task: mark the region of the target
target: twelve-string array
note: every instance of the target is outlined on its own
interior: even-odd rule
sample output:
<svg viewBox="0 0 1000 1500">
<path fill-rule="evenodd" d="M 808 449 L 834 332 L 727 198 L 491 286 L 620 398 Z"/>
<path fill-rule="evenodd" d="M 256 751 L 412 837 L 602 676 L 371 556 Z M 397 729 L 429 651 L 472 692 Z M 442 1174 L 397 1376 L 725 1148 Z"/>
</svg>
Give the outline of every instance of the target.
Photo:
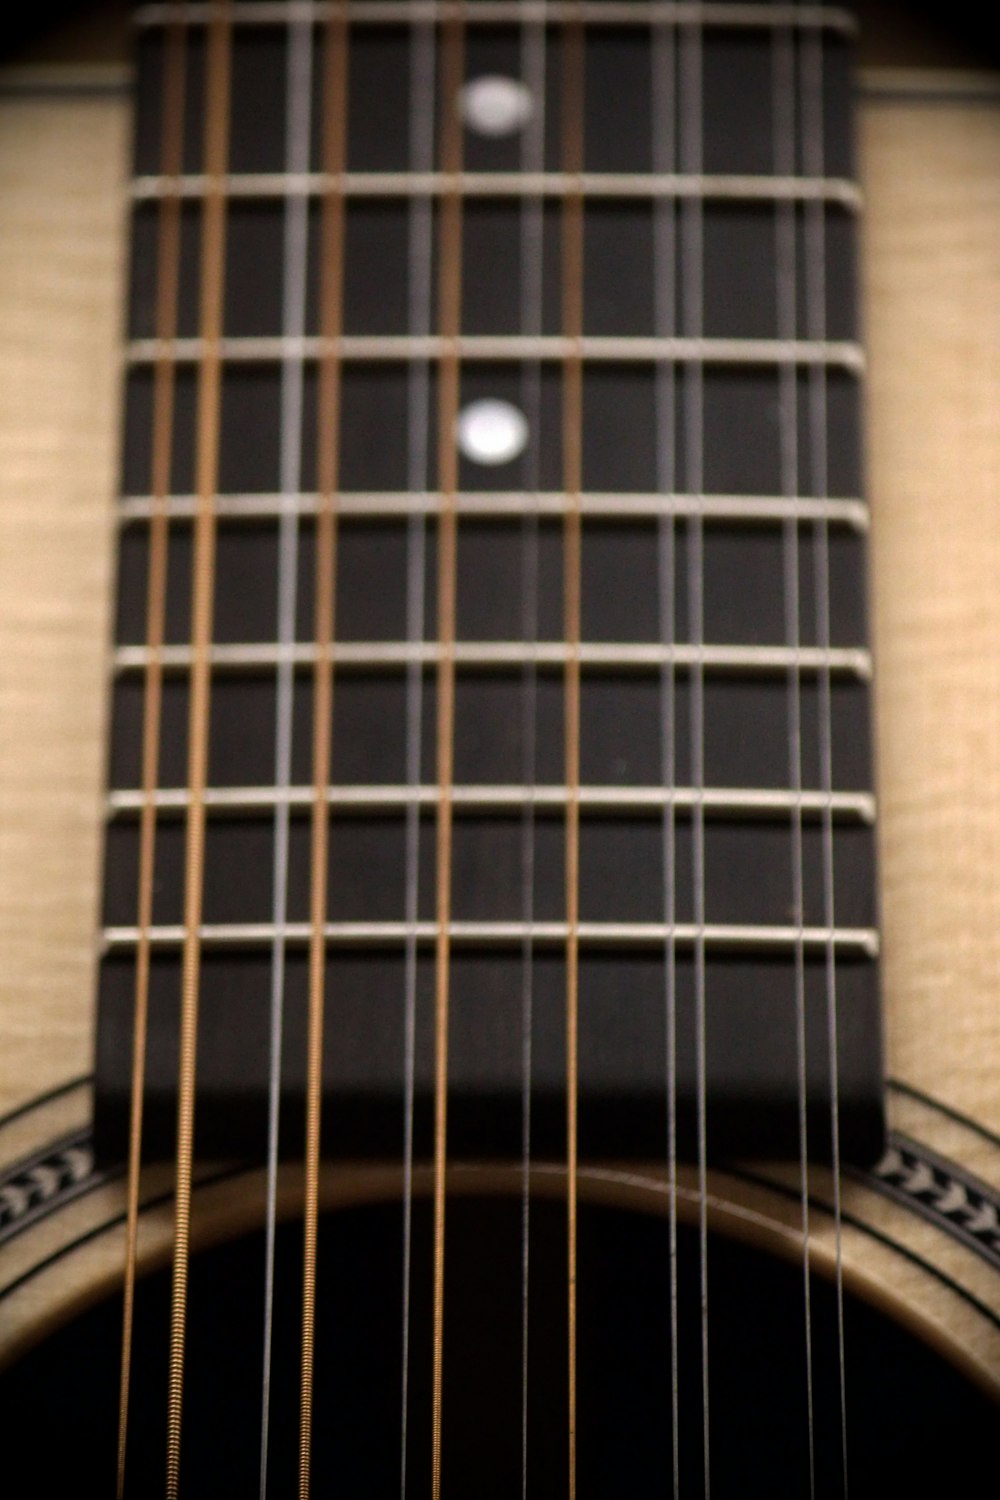
<svg viewBox="0 0 1000 1500">
<path fill-rule="evenodd" d="M 132 1257 L 142 1153 L 176 1156 L 178 1177 L 167 1488 L 178 1489 L 189 1219 L 199 1161 L 229 1153 L 267 1161 L 273 1219 L 279 1157 L 305 1156 L 302 1486 L 308 1489 L 318 1184 L 322 1156 L 401 1160 L 408 1202 L 414 1162 L 434 1164 L 433 1485 L 440 1492 L 447 1166 L 475 1156 L 568 1164 L 569 1492 L 575 1495 L 575 1187 L 578 1161 L 627 1157 L 699 1164 L 727 1151 L 808 1159 L 877 1150 L 881 1115 L 860 406 L 847 17 L 824 7 L 610 3 L 252 3 L 145 6 L 138 14 L 139 75 L 98 1053 L 98 1130 L 104 1150 L 130 1156 Z M 485 79 L 502 120 L 478 115 L 472 86 Z"/>
</svg>

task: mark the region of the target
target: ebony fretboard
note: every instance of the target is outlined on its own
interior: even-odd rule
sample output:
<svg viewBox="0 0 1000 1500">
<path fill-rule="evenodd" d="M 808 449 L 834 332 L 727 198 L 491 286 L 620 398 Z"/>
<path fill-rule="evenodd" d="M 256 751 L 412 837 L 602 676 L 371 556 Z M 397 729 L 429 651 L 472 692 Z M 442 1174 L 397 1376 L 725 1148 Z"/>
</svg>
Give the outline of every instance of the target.
<svg viewBox="0 0 1000 1500">
<path fill-rule="evenodd" d="M 200 1154 L 257 1152 L 265 1139 L 276 993 L 281 1009 L 282 1151 L 301 1150 L 313 854 L 317 511 L 332 502 L 337 524 L 325 947 L 323 1150 L 333 1155 L 400 1154 L 410 1098 L 418 1156 L 431 1151 L 443 674 L 452 671 L 449 1153 L 520 1154 L 529 1088 L 532 1152 L 560 1157 L 566 1148 L 567 818 L 578 817 L 578 1077 L 581 1157 L 664 1156 L 674 1122 L 681 1153 L 694 1153 L 702 1119 L 709 1153 L 797 1155 L 804 1118 L 810 1155 L 830 1155 L 833 1089 L 844 1153 L 878 1151 L 881 1089 L 863 504 L 848 23 L 842 13 L 804 6 L 466 5 L 464 77 L 498 75 L 534 86 L 532 119 L 506 137 L 462 129 L 460 176 L 442 172 L 441 32 L 454 6 L 349 4 L 345 174 L 330 174 L 326 51 L 333 6 L 233 5 L 228 84 L 214 75 L 196 6 L 140 11 L 132 266 L 98 1040 L 97 1129 L 106 1152 L 123 1154 L 140 949 L 149 953 L 145 1143 L 172 1154 L 185 911 L 195 561 L 206 358 L 221 357 L 221 397 L 211 514 L 214 542 L 195 1130 Z M 500 398 L 528 418 L 524 452 L 497 466 L 460 458 L 454 492 L 444 495 L 439 381 L 457 354 L 460 405 Z M 205 342 L 205 223 L 223 193 L 222 344 Z M 342 200 L 342 300 L 334 333 L 323 322 L 324 201 Z M 460 339 L 442 328 L 439 256 L 457 211 L 461 252 Z M 453 646 L 440 646 L 441 527 L 449 506 L 458 537 Z M 568 199 L 582 205 L 582 339 L 566 306 Z M 339 381 L 335 494 L 323 501 L 323 379 Z M 565 98 L 566 28 L 583 23 L 582 116 L 574 125 Z M 153 671 L 163 671 L 156 776 L 144 792 L 143 729 Z M 162 647 L 148 645 L 155 526 L 167 561 Z M 225 176 L 205 177 L 206 122 L 214 108 L 228 120 Z M 579 671 L 578 782 L 568 779 L 569 678 Z M 155 853 L 149 928 L 138 919 L 143 837 Z M 566 382 L 580 378 L 579 443 L 567 424 Z M 567 129 L 582 131 L 582 173 L 569 169 Z M 579 638 L 567 632 L 567 595 L 579 581 Z M 169 390 L 169 464 L 160 450 Z"/>
</svg>

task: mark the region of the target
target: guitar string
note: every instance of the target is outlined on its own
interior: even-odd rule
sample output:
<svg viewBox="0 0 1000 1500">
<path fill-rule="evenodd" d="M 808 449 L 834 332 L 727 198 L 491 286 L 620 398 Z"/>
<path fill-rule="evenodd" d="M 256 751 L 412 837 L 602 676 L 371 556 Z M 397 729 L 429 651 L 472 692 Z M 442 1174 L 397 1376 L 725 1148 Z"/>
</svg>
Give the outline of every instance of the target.
<svg viewBox="0 0 1000 1500">
<path fill-rule="evenodd" d="M 564 487 L 567 505 L 563 530 L 565 667 L 564 680 L 566 814 L 565 818 L 566 980 L 566 1054 L 568 1351 L 567 1368 L 568 1426 L 568 1500 L 575 1500 L 577 1480 L 577 1215 L 578 1080 L 580 695 L 583 368 L 579 345 L 583 330 L 583 250 L 584 204 L 581 180 L 584 164 L 584 43 L 583 11 L 576 7 L 565 24 L 562 37 L 562 164 L 571 184 L 562 206 L 562 326 L 572 348 L 564 359 L 562 429 Z"/>
<path fill-rule="evenodd" d="M 809 1495 L 814 1500 L 816 1485 L 810 1243 L 806 1044 L 804 868 L 802 777 L 802 709 L 801 704 L 799 530 L 797 518 L 790 516 L 783 522 L 782 535 L 785 640 L 795 653 L 787 672 L 787 727 L 789 780 L 794 802 L 791 812 L 792 913 L 797 930 L 794 952 L 794 973 L 803 1302 Z M 797 131 L 795 41 L 792 29 L 774 29 L 771 47 L 773 152 L 775 172 L 795 171 Z M 775 206 L 774 232 L 777 336 L 796 336 L 798 319 L 798 284 L 796 242 L 796 210 L 790 203 Z M 798 376 L 793 368 L 779 369 L 778 433 L 783 494 L 791 499 L 799 493 Z"/>
<path fill-rule="evenodd" d="M 706 916 L 704 822 L 704 668 L 700 653 L 704 640 L 703 472 L 704 464 L 704 391 L 701 365 L 685 368 L 682 388 L 685 486 L 695 502 L 687 532 L 688 635 L 698 654 L 689 676 L 692 810 L 693 943 L 699 1268 L 699 1306 L 701 1349 L 703 1496 L 710 1500 L 710 1442 L 706 1026 Z M 702 36 L 700 28 L 691 27 L 681 36 L 679 82 L 680 171 L 701 174 L 703 153 Z M 700 336 L 703 320 L 703 207 L 700 199 L 684 201 L 681 211 L 681 317 L 683 334 Z"/>
<path fill-rule="evenodd" d="M 196 418 L 196 511 L 193 564 L 188 762 L 189 798 L 186 829 L 177 1118 L 175 1219 L 171 1299 L 167 1415 L 167 1500 L 177 1500 L 179 1481 L 194 1132 L 195 1090 L 205 852 L 205 791 L 208 763 L 216 535 L 215 503 L 218 486 L 222 373 L 219 341 L 222 331 L 227 203 L 224 181 L 228 161 L 231 84 L 231 0 L 221 0 L 207 31 L 204 164 L 207 181 L 202 213 L 200 334 L 204 350 L 199 369 Z"/>
<path fill-rule="evenodd" d="M 274 761 L 275 788 L 286 795 L 276 801 L 273 823 L 274 863 L 272 898 L 274 937 L 272 945 L 266 1177 L 264 1324 L 261 1413 L 260 1498 L 266 1497 L 270 1418 L 279 1145 L 279 1122 L 284 1009 L 289 862 L 290 807 L 286 792 L 291 783 L 293 724 L 294 667 L 288 653 L 280 658 L 277 669 Z M 289 648 L 295 641 L 299 552 L 299 511 L 294 499 L 301 489 L 304 361 L 291 355 L 282 364 L 280 402 L 280 516 L 278 534 L 278 585 L 276 632 L 281 648 Z M 309 21 L 290 23 L 286 36 L 286 167 L 290 173 L 309 170 L 313 60 L 313 27 Z M 283 231 L 282 327 L 285 334 L 304 335 L 308 246 L 308 203 L 291 195 L 286 200 Z"/>
<path fill-rule="evenodd" d="M 535 907 L 535 785 L 537 778 L 537 665 L 530 657 L 523 667 L 522 735 L 522 781 L 528 791 L 522 816 L 522 919 L 526 926 L 522 952 L 522 1008 L 521 1357 L 521 1500 L 528 1500 L 528 1464 L 531 1113 L 534 997 L 534 942 L 531 930 Z M 523 365 L 521 383 L 523 407 L 528 424 L 528 440 L 521 472 L 527 501 L 522 521 L 521 631 L 527 652 L 538 639 L 539 603 L 539 532 L 537 499 L 541 483 L 542 396 L 540 363 L 533 361 Z M 545 161 L 546 103 L 546 34 L 544 25 L 525 20 L 521 36 L 521 69 L 533 108 L 521 143 L 520 164 L 524 172 L 542 172 Z M 544 204 L 540 198 L 524 197 L 520 212 L 520 324 L 522 333 L 539 336 L 543 330 Z"/>
<path fill-rule="evenodd" d="M 404 1153 L 400 1500 L 405 1500 L 407 1486 L 415 1075 L 418 950 L 415 928 L 418 920 L 421 810 L 414 791 L 421 785 L 424 667 L 417 658 L 406 664 L 406 782 L 410 791 L 405 832 L 404 1069 Z M 413 20 L 410 38 L 410 170 L 428 172 L 434 164 L 435 34 L 433 23 Z M 408 326 L 414 336 L 431 334 L 433 255 L 433 209 L 429 198 L 415 195 L 410 200 L 408 222 Z M 429 486 L 430 367 L 427 358 L 411 360 L 408 370 L 407 405 L 408 486 L 412 493 L 426 493 Z M 427 523 L 425 512 L 412 511 L 407 523 L 407 640 L 416 646 L 425 638 Z"/>
<path fill-rule="evenodd" d="M 844 1497 L 848 1492 L 848 1441 L 844 1307 L 839 1102 L 839 1040 L 835 943 L 828 937 L 825 946 L 826 1002 L 830 1081 L 830 1119 L 835 1248 L 835 1278 L 841 1454 Z M 823 104 L 824 76 L 822 47 L 818 38 L 805 38 L 801 44 L 800 65 L 803 168 L 806 174 L 821 174 L 825 168 L 826 149 Z M 821 817 L 824 919 L 831 927 L 835 918 L 834 881 L 834 846 L 832 812 L 833 765 L 831 679 L 828 666 L 818 673 L 820 784 L 825 799 Z M 826 252 L 824 215 L 820 206 L 805 209 L 806 320 L 808 333 L 826 330 Z M 808 378 L 810 494 L 825 498 L 829 490 L 827 380 L 825 371 L 810 371 Z M 817 646 L 830 646 L 829 560 L 828 525 L 818 520 L 813 529 L 816 631 Z"/>
<path fill-rule="evenodd" d="M 298 1484 L 299 1500 L 308 1500 L 311 1480 L 316 1304 L 316 1281 L 326 955 L 326 923 L 329 859 L 329 792 L 332 749 L 334 695 L 332 650 L 335 632 L 338 546 L 337 492 L 340 472 L 341 364 L 335 353 L 321 359 L 318 370 L 316 447 L 317 493 L 315 580 L 315 626 L 316 658 L 313 676 L 313 791 L 310 858 L 310 932 L 309 939 L 305 1166 L 303 1232 L 300 1409 Z M 345 2 L 332 8 L 325 31 L 322 159 L 332 184 L 321 203 L 319 321 L 322 334 L 335 338 L 342 330 L 345 195 L 335 184 L 346 160 L 349 8 Z"/>
<path fill-rule="evenodd" d="M 437 774 L 435 1000 L 432 1420 L 432 1500 L 440 1500 L 442 1464 L 442 1395 L 444 1340 L 445 1228 L 447 1145 L 448 1045 L 450 982 L 452 820 L 456 611 L 458 453 L 456 431 L 459 406 L 460 369 L 457 341 L 461 326 L 462 195 L 456 186 L 442 195 L 439 205 L 439 325 L 445 342 L 438 368 L 438 461 L 441 508 L 438 521 L 438 636 L 440 651 L 437 678 Z M 441 60 L 440 156 L 443 173 L 456 174 L 461 171 L 463 147 L 458 101 L 464 70 L 465 15 L 461 10 L 441 25 Z"/>
<path fill-rule="evenodd" d="M 662 826 L 662 854 L 664 885 L 663 918 L 667 935 L 664 946 L 665 1022 L 665 1063 L 667 1102 L 668 1248 L 672 1470 L 673 1500 L 680 1500 L 679 1351 L 677 1174 L 676 961 L 676 811 L 672 797 L 664 802 Z M 676 92 L 677 38 L 674 26 L 658 24 L 652 30 L 652 166 L 656 174 L 676 171 Z M 654 204 L 654 317 L 657 336 L 666 337 L 675 333 L 677 287 L 675 206 L 666 198 Z M 673 362 L 658 363 L 655 378 L 657 487 L 666 496 L 676 492 L 676 376 Z M 674 516 L 663 514 L 657 524 L 659 638 L 666 644 L 674 642 L 676 629 L 675 567 L 676 543 Z M 674 662 L 665 662 L 661 670 L 661 777 L 664 787 L 673 788 L 676 778 L 676 715 Z"/>
<path fill-rule="evenodd" d="M 146 634 L 149 654 L 144 683 L 142 758 L 142 805 L 140 817 L 136 964 L 127 1187 L 126 1233 L 117 1453 L 116 1497 L 121 1500 L 124 1494 L 133 1336 L 149 991 L 157 817 L 155 793 L 158 786 L 163 669 L 160 654 L 165 634 L 169 523 L 168 496 L 171 486 L 176 365 L 167 349 L 154 363 L 150 485 L 152 508 L 149 527 L 149 571 L 147 591 Z M 184 100 L 186 65 L 186 28 L 173 22 L 164 34 L 161 115 L 161 170 L 166 178 L 176 178 L 183 169 Z M 167 195 L 157 205 L 156 336 L 168 340 L 175 336 L 178 324 L 181 215 L 180 199 Z"/>
</svg>

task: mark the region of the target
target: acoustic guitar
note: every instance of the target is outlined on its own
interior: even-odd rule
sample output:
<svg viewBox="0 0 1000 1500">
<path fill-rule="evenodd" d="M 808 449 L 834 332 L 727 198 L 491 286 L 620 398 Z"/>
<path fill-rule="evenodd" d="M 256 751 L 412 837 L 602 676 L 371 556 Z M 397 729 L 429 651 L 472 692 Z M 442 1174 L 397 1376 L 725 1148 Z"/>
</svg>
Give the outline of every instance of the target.
<svg viewBox="0 0 1000 1500">
<path fill-rule="evenodd" d="M 1000 1388 L 1000 879 L 1000 740 L 996 381 L 1000 111 L 996 75 L 912 19 L 889 65 L 878 15 L 810 5 L 622 0 L 173 0 L 87 20 L 0 71 L 3 357 L 0 571 L 3 981 L 0 1068 L 0 1408 L 10 1492 L 139 1495 L 869 1495 L 977 1481 L 993 1460 Z"/>
</svg>

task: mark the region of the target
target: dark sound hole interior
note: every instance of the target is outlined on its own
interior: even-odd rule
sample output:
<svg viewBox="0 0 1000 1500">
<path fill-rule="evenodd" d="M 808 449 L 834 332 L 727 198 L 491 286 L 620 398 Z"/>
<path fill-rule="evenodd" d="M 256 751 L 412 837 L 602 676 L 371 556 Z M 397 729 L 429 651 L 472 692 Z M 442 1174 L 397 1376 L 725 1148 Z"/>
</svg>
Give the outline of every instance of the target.
<svg viewBox="0 0 1000 1500">
<path fill-rule="evenodd" d="M 662 1219 L 580 1205 L 578 1289 L 578 1496 L 673 1495 L 668 1224 Z M 320 1223 L 312 1495 L 397 1497 L 401 1492 L 402 1210 L 392 1203 L 327 1215 Z M 809 1496 L 809 1426 L 801 1269 L 722 1239 L 711 1239 L 708 1265 L 710 1489 L 714 1497 Z M 509 1500 L 522 1494 L 521 1206 L 516 1200 L 451 1200 L 448 1206 L 444 1364 L 442 1492 L 449 1500 Z M 997 1428 L 996 1408 L 918 1342 L 864 1304 L 849 1298 L 844 1312 L 850 1494 L 926 1493 L 926 1476 L 947 1456 L 952 1486 L 994 1459 Z M 264 1235 L 257 1233 L 197 1257 L 190 1277 L 181 1477 L 184 1499 L 259 1494 Z M 91 1308 L 0 1378 L 9 1496 L 55 1494 L 69 1475 L 89 1494 L 114 1495 L 121 1298 Z M 566 1226 L 564 1205 L 540 1200 L 531 1205 L 527 1413 L 527 1494 L 549 1500 L 567 1494 Z M 169 1273 L 143 1281 L 137 1303 L 127 1491 L 134 1498 L 164 1493 Z M 278 1231 L 268 1495 L 297 1496 L 302 1234 L 292 1223 Z M 420 1201 L 413 1214 L 406 1494 L 420 1500 L 430 1495 L 432 1226 L 429 1205 Z M 682 1495 L 704 1494 L 698 1235 L 682 1225 L 678 1251 L 678 1460 Z M 816 1279 L 811 1297 L 814 1464 L 818 1497 L 844 1494 L 836 1301 L 830 1284 Z"/>
</svg>

